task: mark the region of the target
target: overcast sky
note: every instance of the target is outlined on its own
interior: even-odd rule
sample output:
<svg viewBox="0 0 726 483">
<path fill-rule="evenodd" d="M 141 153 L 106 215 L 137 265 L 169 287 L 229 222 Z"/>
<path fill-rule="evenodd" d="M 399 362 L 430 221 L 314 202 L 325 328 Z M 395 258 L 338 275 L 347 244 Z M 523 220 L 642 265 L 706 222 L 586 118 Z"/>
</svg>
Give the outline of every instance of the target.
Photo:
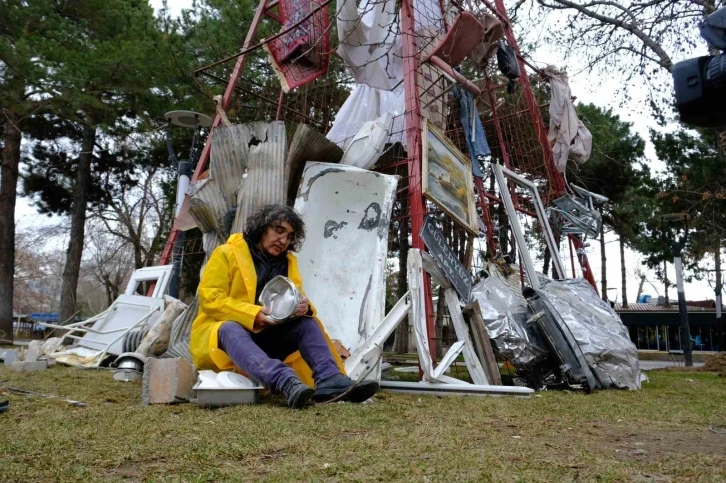
<svg viewBox="0 0 726 483">
<path fill-rule="evenodd" d="M 572 93 L 580 102 L 592 103 L 605 108 L 609 107 L 624 120 L 633 123 L 634 130 L 647 140 L 649 136 L 649 128 L 658 128 L 647 107 L 645 90 L 637 84 L 628 86 L 632 98 L 626 106 L 621 106 L 616 92 L 620 86 L 618 80 L 585 72 L 579 72 L 582 67 L 571 59 L 565 66 L 561 57 L 550 50 L 541 48 L 532 53 L 533 60 L 540 66 L 551 64 L 566 68 L 569 74 Z M 608 259 L 608 271 L 607 276 L 611 299 L 622 299 L 621 289 L 620 258 L 617 238 L 611 234 L 606 234 L 606 255 Z M 49 218 L 39 215 L 26 198 L 18 198 L 16 213 L 17 223 L 21 226 L 39 225 L 58 222 L 57 218 Z M 628 285 L 627 289 L 629 301 L 634 303 L 638 282 L 635 273 L 636 268 L 646 269 L 641 264 L 641 256 L 627 249 L 626 254 L 626 265 L 628 269 Z M 695 281 L 684 286 L 688 300 L 700 300 L 714 297 L 713 290 L 706 281 Z M 593 272 L 600 288 L 600 255 L 599 242 L 591 239 L 588 254 Z M 178 15 L 181 10 L 191 6 L 192 0 L 169 0 L 168 4 L 173 15 Z M 663 296 L 663 285 L 657 282 L 654 273 L 648 273 L 648 278 L 656 287 L 646 284 L 644 293 L 656 296 L 656 288 Z M 652 145 L 648 144 L 646 155 L 653 171 L 661 171 L 664 167 L 656 158 Z M 535 37 L 543 34 L 543 30 L 547 28 L 548 22 L 540 22 L 539 30 L 530 32 Z M 152 6 L 158 10 L 162 5 L 162 0 L 151 0 Z M 672 266 L 669 264 L 669 278 L 674 281 L 675 277 Z M 670 288 L 669 293 L 670 298 L 676 298 L 675 288 Z M 692 55 L 706 55 L 706 52 L 696 52 Z M 708 265 L 713 269 L 713 260 Z M 570 267 L 569 261 L 565 266 Z"/>
</svg>

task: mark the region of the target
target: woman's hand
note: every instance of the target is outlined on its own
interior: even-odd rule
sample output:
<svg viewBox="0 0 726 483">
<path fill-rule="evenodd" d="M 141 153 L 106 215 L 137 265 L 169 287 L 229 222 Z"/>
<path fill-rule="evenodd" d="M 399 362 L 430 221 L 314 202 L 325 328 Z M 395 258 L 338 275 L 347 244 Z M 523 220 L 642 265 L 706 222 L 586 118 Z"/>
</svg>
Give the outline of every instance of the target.
<svg viewBox="0 0 726 483">
<path fill-rule="evenodd" d="M 306 296 L 302 296 L 302 297 L 294 314 L 295 317 L 300 317 L 306 315 L 309 309 L 309 300 Z"/>
<path fill-rule="evenodd" d="M 277 325 L 279 323 L 273 320 L 266 316 L 271 313 L 271 310 L 265 306 L 264 305 L 260 311 L 257 314 L 255 318 L 253 327 L 257 330 L 262 330 L 269 326 Z"/>
</svg>

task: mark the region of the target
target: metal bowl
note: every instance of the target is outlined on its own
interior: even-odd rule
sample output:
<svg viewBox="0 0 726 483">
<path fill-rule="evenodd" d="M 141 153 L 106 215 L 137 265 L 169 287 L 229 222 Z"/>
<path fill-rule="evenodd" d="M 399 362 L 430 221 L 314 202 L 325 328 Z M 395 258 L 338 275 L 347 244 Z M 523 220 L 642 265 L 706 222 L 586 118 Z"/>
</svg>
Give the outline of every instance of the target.
<svg viewBox="0 0 726 483">
<path fill-rule="evenodd" d="M 111 366 L 116 368 L 113 375 L 115 380 L 126 382 L 137 381 L 142 378 L 146 357 L 138 353 L 122 353 Z"/>
<path fill-rule="evenodd" d="M 282 276 L 276 276 L 267 283 L 260 294 L 260 302 L 270 309 L 271 313 L 267 316 L 274 321 L 283 321 L 292 317 L 301 300 L 301 296 L 300 292 L 296 286 L 289 278 Z"/>
</svg>

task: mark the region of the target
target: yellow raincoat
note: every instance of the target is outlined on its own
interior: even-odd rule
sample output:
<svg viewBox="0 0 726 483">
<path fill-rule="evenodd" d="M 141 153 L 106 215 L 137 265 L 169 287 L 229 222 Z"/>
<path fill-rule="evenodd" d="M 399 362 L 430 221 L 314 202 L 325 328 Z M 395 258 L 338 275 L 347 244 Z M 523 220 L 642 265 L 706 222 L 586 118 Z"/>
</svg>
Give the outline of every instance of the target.
<svg viewBox="0 0 726 483">
<path fill-rule="evenodd" d="M 195 366 L 199 369 L 209 369 L 217 371 L 233 370 L 237 369 L 227 354 L 218 347 L 218 332 L 222 324 L 227 321 L 235 321 L 251 332 L 260 332 L 253 327 L 255 318 L 263 306 L 255 305 L 257 278 L 252 257 L 248 245 L 241 234 L 232 234 L 226 244 L 219 247 L 214 251 L 205 268 L 198 288 L 199 310 L 191 330 L 190 348 Z M 314 383 L 311 370 L 298 351 L 288 357 L 284 362 L 293 369 L 302 381 L 312 387 Z M 303 294 L 302 282 L 295 256 L 288 251 L 288 276 Z M 342 362 L 317 316 L 317 312 L 311 304 L 313 315 L 321 329 L 341 372 L 345 373 Z"/>
</svg>

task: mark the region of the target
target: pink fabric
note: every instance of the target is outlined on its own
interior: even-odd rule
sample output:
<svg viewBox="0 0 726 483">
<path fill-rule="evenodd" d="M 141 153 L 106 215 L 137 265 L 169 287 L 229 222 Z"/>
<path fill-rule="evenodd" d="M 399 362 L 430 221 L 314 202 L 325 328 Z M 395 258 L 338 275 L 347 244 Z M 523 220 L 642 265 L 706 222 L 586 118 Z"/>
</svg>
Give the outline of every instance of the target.
<svg viewBox="0 0 726 483">
<path fill-rule="evenodd" d="M 328 69 L 330 48 L 329 35 L 330 18 L 327 6 L 320 7 L 324 0 L 279 0 L 279 7 L 284 31 L 302 20 L 299 26 L 264 45 L 274 69 L 280 80 L 284 91 L 287 92 L 307 83 L 326 73 Z M 308 19 L 304 18 L 316 10 Z"/>
</svg>

